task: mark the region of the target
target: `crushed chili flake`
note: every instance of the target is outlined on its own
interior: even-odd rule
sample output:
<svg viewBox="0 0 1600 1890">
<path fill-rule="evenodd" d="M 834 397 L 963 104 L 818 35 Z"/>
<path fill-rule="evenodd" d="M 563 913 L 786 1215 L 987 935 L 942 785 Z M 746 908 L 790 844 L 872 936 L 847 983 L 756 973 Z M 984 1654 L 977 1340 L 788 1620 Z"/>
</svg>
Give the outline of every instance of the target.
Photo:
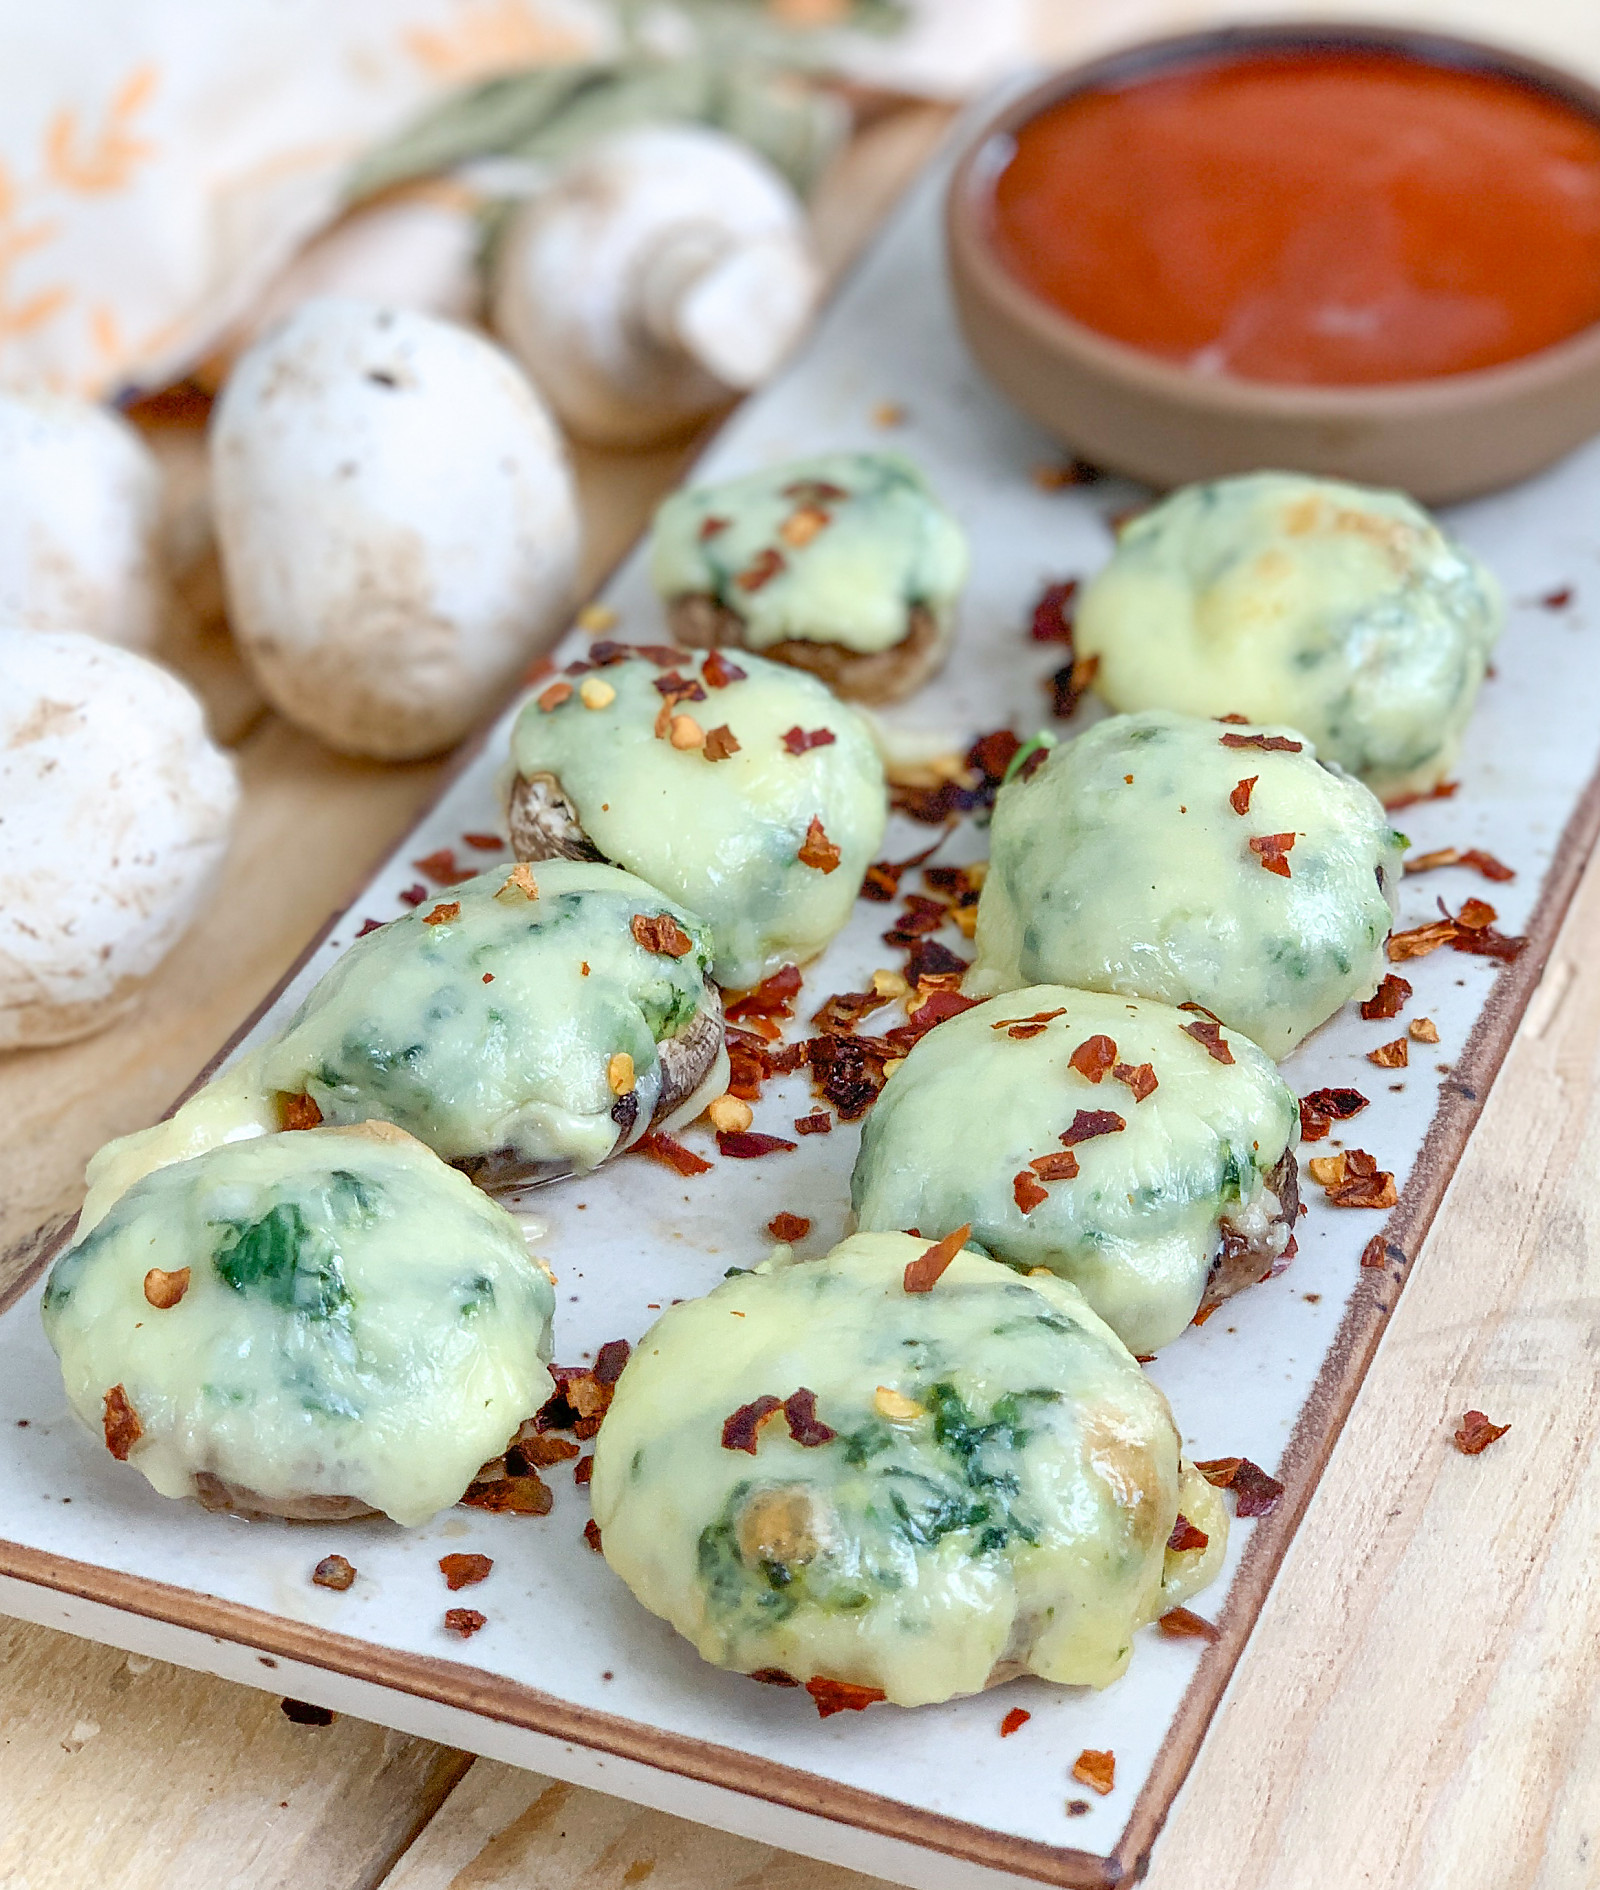
<svg viewBox="0 0 1600 1890">
<path fill-rule="evenodd" d="M 638 656 L 650 661 L 660 668 L 669 668 L 691 661 L 690 653 L 675 646 L 649 645 L 639 645 L 634 648 Z"/>
<path fill-rule="evenodd" d="M 795 724 L 780 737 L 784 749 L 792 756 L 798 756 L 812 749 L 835 744 L 837 737 L 831 728 L 822 727 L 808 731 Z"/>
<path fill-rule="evenodd" d="M 1032 1716 L 1028 1710 L 1020 1708 L 1012 1708 L 1005 1715 L 1000 1723 L 999 1732 L 1002 1738 L 1008 1737 L 1020 1730 L 1022 1726 L 1029 1722 Z"/>
<path fill-rule="evenodd" d="M 951 909 L 946 902 L 917 894 L 906 896 L 903 912 L 892 929 L 882 935 L 886 943 L 897 946 L 908 946 L 948 922 Z"/>
<path fill-rule="evenodd" d="M 581 1456 L 575 1465 L 573 1475 L 575 1484 L 581 1486 L 587 1485 L 591 1482 L 594 1459 L 592 1454 Z"/>
<path fill-rule="evenodd" d="M 443 1623 L 446 1630 L 466 1639 L 480 1631 L 487 1623 L 487 1617 L 478 1610 L 463 1608 L 452 1608 L 445 1612 Z"/>
<path fill-rule="evenodd" d="M 1289 737 L 1256 733 L 1242 735 L 1230 731 L 1219 737 L 1220 744 L 1226 748 L 1235 749 L 1255 749 L 1268 752 L 1299 753 L 1303 751 L 1304 744 Z"/>
<path fill-rule="evenodd" d="M 831 1116 L 825 1111 L 819 1111 L 794 1119 L 794 1128 L 800 1136 L 831 1133 L 833 1125 Z"/>
<path fill-rule="evenodd" d="M 1092 688 L 1102 660 L 1098 654 L 1089 654 L 1077 658 L 1053 672 L 1047 681 L 1053 715 L 1061 720 L 1071 718 L 1083 696 Z"/>
<path fill-rule="evenodd" d="M 719 1151 L 724 1157 L 743 1160 L 759 1158 L 772 1153 L 792 1151 L 797 1145 L 794 1141 L 770 1134 L 751 1131 L 730 1130 L 716 1132 Z"/>
<path fill-rule="evenodd" d="M 1213 1020 L 1200 1019 L 1183 1026 L 1183 1030 L 1202 1046 L 1214 1060 L 1226 1065 L 1234 1064 L 1234 1059 L 1231 1050 L 1222 1037 L 1220 1025 Z"/>
<path fill-rule="evenodd" d="M 1065 1006 L 1046 1012 L 1039 1012 L 1024 1018 L 1008 1018 L 995 1021 L 989 1026 L 994 1031 L 1005 1030 L 1012 1035 L 1032 1035 L 1042 1031 L 1055 1019 L 1066 1014 Z M 1074 1058 L 1092 1043 L 1109 1039 L 1091 1039 L 1074 1054 Z M 1098 1081 L 1098 1075 L 1089 1080 Z"/>
<path fill-rule="evenodd" d="M 1491 927 L 1498 915 L 1494 907 L 1487 902 L 1471 896 L 1463 904 L 1455 917 L 1456 925 L 1472 930 L 1482 930 Z"/>
<path fill-rule="evenodd" d="M 1167 1547 L 1170 1552 L 1183 1553 L 1207 1548 L 1209 1542 L 1209 1536 L 1193 1524 L 1180 1511 L 1168 1539 Z"/>
<path fill-rule="evenodd" d="M 833 1439 L 837 1433 L 817 1416 L 815 1392 L 802 1386 L 783 1401 L 783 1408 L 792 1440 L 805 1448 L 820 1447 Z"/>
<path fill-rule="evenodd" d="M 190 1268 L 185 1267 L 169 1271 L 157 1268 L 148 1269 L 143 1282 L 143 1295 L 147 1303 L 157 1310 L 169 1310 L 181 1302 L 187 1291 L 192 1277 Z"/>
<path fill-rule="evenodd" d="M 756 1682 L 788 1688 L 798 1689 L 801 1684 L 785 1671 L 780 1669 L 762 1669 L 752 1671 L 746 1676 Z"/>
<path fill-rule="evenodd" d="M 1573 586 L 1563 585 L 1540 596 L 1538 603 L 1545 609 L 1555 611 L 1563 609 L 1571 602 L 1574 595 Z"/>
<path fill-rule="evenodd" d="M 813 1085 L 819 1096 L 831 1104 L 843 1121 L 853 1121 L 862 1117 L 881 1091 L 886 1080 L 885 1064 L 894 1051 L 883 1043 L 854 1036 L 833 1034 L 813 1039 L 808 1046 Z"/>
<path fill-rule="evenodd" d="M 723 723 L 705 732 L 702 750 L 705 760 L 713 763 L 728 759 L 740 751 L 740 744 L 727 725 Z"/>
<path fill-rule="evenodd" d="M 1484 1412 L 1473 1409 L 1465 1413 L 1453 1439 L 1455 1446 L 1463 1455 L 1478 1455 L 1507 1431 L 1510 1425 L 1498 1425 L 1491 1422 Z"/>
<path fill-rule="evenodd" d="M 1237 1514 L 1243 1518 L 1258 1517 L 1270 1513 L 1283 1493 L 1284 1485 L 1245 1457 L 1230 1457 L 1198 1462 L 1194 1466 L 1214 1487 L 1231 1488 L 1235 1493 Z"/>
<path fill-rule="evenodd" d="M 1075 601 L 1080 581 L 1075 578 L 1047 585 L 1033 607 L 1030 624 L 1030 638 L 1036 642 L 1059 642 L 1071 645 L 1074 631 Z"/>
<path fill-rule="evenodd" d="M 1169 1610 L 1158 1618 L 1157 1625 L 1162 1634 L 1175 1638 L 1199 1638 L 1213 1643 L 1220 1638 L 1220 1631 L 1216 1625 L 1185 1607 L 1180 1606 Z"/>
<path fill-rule="evenodd" d="M 474 870 L 470 864 L 464 865 L 457 862 L 452 848 L 445 847 L 412 862 L 413 866 L 426 877 L 440 884 L 453 884 L 472 877 Z"/>
<path fill-rule="evenodd" d="M 1081 1783 L 1088 1786 L 1102 1796 L 1110 1793 L 1114 1785 L 1115 1757 L 1113 1752 L 1084 1749 L 1073 1763 L 1070 1774 Z"/>
<path fill-rule="evenodd" d="M 919 1257 L 907 1263 L 903 1275 L 903 1290 L 910 1294 L 930 1292 L 961 1249 L 973 1230 L 970 1223 L 961 1226 L 931 1246 Z"/>
<path fill-rule="evenodd" d="M 1515 871 L 1482 849 L 1461 849 L 1448 846 L 1405 861 L 1404 872 L 1409 875 L 1444 867 L 1463 866 L 1476 870 L 1484 877 L 1495 882 L 1505 882 L 1515 878 Z"/>
<path fill-rule="evenodd" d="M 547 687 L 537 698 L 537 704 L 542 712 L 549 713 L 554 711 L 572 698 L 574 692 L 570 683 L 564 680 L 558 680 Z"/>
<path fill-rule="evenodd" d="M 674 668 L 654 679 L 654 686 L 663 698 L 665 707 L 672 708 L 684 701 L 698 702 L 706 699 L 705 690 L 696 677 L 686 677 Z"/>
<path fill-rule="evenodd" d="M 719 650 L 713 649 L 705 657 L 701 667 L 701 674 L 705 683 L 712 688 L 720 689 L 747 678 L 748 673 L 732 662 Z"/>
<path fill-rule="evenodd" d="M 361 925 L 354 935 L 356 939 L 362 938 L 379 929 L 383 929 L 385 922 L 372 917 L 365 917 Z"/>
<path fill-rule="evenodd" d="M 1360 1259 L 1361 1268 L 1369 1270 L 1381 1269 L 1384 1265 L 1387 1257 L 1387 1245 L 1381 1235 L 1374 1235 L 1368 1240 L 1363 1248 Z"/>
<path fill-rule="evenodd" d="M 1393 963 L 1427 955 L 1454 942 L 1459 932 L 1454 919 L 1446 918 L 1405 930 L 1391 933 L 1386 943 L 1386 954 Z"/>
<path fill-rule="evenodd" d="M 532 1469 L 553 1467 L 557 1464 L 575 1459 L 580 1455 L 578 1445 L 565 1438 L 552 1434 L 541 1434 L 525 1425 L 519 1431 L 518 1437 L 506 1452 L 507 1469 L 512 1475 L 527 1475 Z"/>
<path fill-rule="evenodd" d="M 920 984 L 929 979 L 941 977 L 958 978 L 968 970 L 970 961 L 964 960 L 935 939 L 919 938 L 908 952 L 906 976 L 911 983 Z"/>
<path fill-rule="evenodd" d="M 1377 1047 L 1367 1053 L 1367 1060 L 1381 1068 L 1403 1068 L 1409 1065 L 1409 1049 L 1407 1037 L 1400 1037 Z"/>
<path fill-rule="evenodd" d="M 763 1394 L 754 1400 L 738 1408 L 724 1422 L 721 1433 L 721 1448 L 757 1455 L 759 1427 L 783 1408 L 783 1401 L 771 1394 Z"/>
<path fill-rule="evenodd" d="M 1454 950 L 1469 954 L 1486 956 L 1508 963 L 1514 961 L 1526 947 L 1528 940 L 1521 936 L 1506 936 L 1489 926 L 1460 929 L 1451 941 Z"/>
<path fill-rule="evenodd" d="M 767 547 L 758 553 L 747 567 L 734 578 L 734 582 L 739 589 L 748 594 L 758 591 L 775 578 L 786 568 L 786 562 L 781 553 L 773 547 Z"/>
<path fill-rule="evenodd" d="M 840 865 L 842 858 L 841 849 L 827 837 L 819 816 L 812 815 L 805 838 L 798 850 L 797 856 L 801 863 L 829 875 Z"/>
<path fill-rule="evenodd" d="M 1363 1172 L 1350 1165 L 1344 1178 L 1325 1187 L 1326 1198 L 1331 1205 L 1344 1208 L 1389 1209 L 1397 1204 L 1398 1194 L 1393 1174 L 1387 1171 Z M 1365 1154 L 1361 1150 L 1351 1154 Z M 1374 1159 L 1366 1155 L 1366 1161 Z"/>
<path fill-rule="evenodd" d="M 1077 1176 L 1080 1168 L 1075 1154 L 1070 1148 L 1035 1158 L 1029 1164 L 1030 1169 L 1043 1181 L 1071 1180 Z"/>
<path fill-rule="evenodd" d="M 126 1461 L 131 1451 L 143 1436 L 142 1423 L 123 1386 L 119 1383 L 104 1394 L 103 1407 L 103 1423 L 104 1439 L 107 1450 L 117 1461 Z"/>
<path fill-rule="evenodd" d="M 785 965 L 762 981 L 754 990 L 744 993 L 727 1004 L 725 1014 L 730 1021 L 740 1023 L 759 1018 L 792 1018 L 792 1001 L 801 988 L 802 980 L 797 965 Z"/>
<path fill-rule="evenodd" d="M 497 852 L 505 850 L 506 842 L 497 834 L 485 832 L 469 832 L 464 833 L 462 837 L 465 844 L 477 850 L 488 852 Z"/>
<path fill-rule="evenodd" d="M 1319 1140 L 1325 1136 L 1332 1121 L 1348 1120 L 1369 1105 L 1369 1099 L 1353 1088 L 1324 1088 L 1309 1093 L 1299 1100 L 1302 1140 Z"/>
<path fill-rule="evenodd" d="M 1437 1024 L 1430 1018 L 1424 1016 L 1412 1020 L 1408 1027 L 1410 1037 L 1416 1041 L 1429 1044 L 1437 1044 L 1440 1040 Z"/>
<path fill-rule="evenodd" d="M 1029 1214 L 1034 1208 L 1048 1199 L 1048 1192 L 1030 1169 L 1024 1169 L 1013 1177 L 1013 1193 L 1016 1204 L 1023 1215 Z"/>
<path fill-rule="evenodd" d="M 1085 1141 L 1125 1130 L 1126 1122 L 1120 1115 L 1108 1110 L 1086 1110 L 1078 1109 L 1069 1128 L 1058 1137 L 1064 1147 L 1072 1148 Z"/>
<path fill-rule="evenodd" d="M 415 884 L 402 890 L 398 896 L 402 902 L 413 907 L 420 904 L 428 895 L 427 888 L 421 884 Z"/>
<path fill-rule="evenodd" d="M 1034 484 L 1045 492 L 1099 483 L 1106 476 L 1100 468 L 1087 461 L 1075 457 L 1063 463 L 1036 465 L 1030 475 Z"/>
<path fill-rule="evenodd" d="M 805 1682 L 805 1689 L 811 1697 L 822 1719 L 842 1711 L 860 1711 L 873 1704 L 885 1700 L 887 1696 L 883 1689 L 833 1680 L 819 1675 Z"/>
<path fill-rule="evenodd" d="M 357 1579 L 357 1570 L 343 1555 L 333 1554 L 322 1559 L 312 1571 L 311 1580 L 314 1584 L 338 1592 L 347 1591 Z"/>
<path fill-rule="evenodd" d="M 637 943 L 650 952 L 675 958 L 684 957 L 692 948 L 692 939 L 669 913 L 650 915 L 635 913 L 630 922 L 630 930 Z"/>
<path fill-rule="evenodd" d="M 1236 814 L 1243 816 L 1249 812 L 1253 788 L 1259 780 L 1259 776 L 1252 776 L 1239 780 L 1229 795 L 1229 801 Z"/>
<path fill-rule="evenodd" d="M 634 1145 L 633 1152 L 644 1155 L 673 1170 L 681 1176 L 689 1177 L 708 1172 L 713 1165 L 669 1135 L 659 1132 L 651 1132 L 640 1138 Z"/>
<path fill-rule="evenodd" d="M 1386 974 L 1374 995 L 1360 1004 L 1360 1015 L 1369 1021 L 1391 1019 L 1399 1014 L 1405 1003 L 1413 994 L 1413 988 L 1409 982 L 1393 974 Z"/>
<path fill-rule="evenodd" d="M 725 517 L 709 515 L 702 520 L 697 534 L 698 542 L 706 542 L 728 529 L 732 521 Z"/>
<path fill-rule="evenodd" d="M 438 1567 L 452 1593 L 463 1587 L 480 1583 L 487 1578 L 493 1567 L 492 1558 L 476 1553 L 452 1553 L 439 1558 Z"/>
<path fill-rule="evenodd" d="M 602 1344 L 596 1356 L 593 1373 L 597 1382 L 603 1385 L 617 1383 L 631 1355 L 631 1344 L 626 1340 L 618 1339 Z"/>
<path fill-rule="evenodd" d="M 461 1499 L 461 1504 L 493 1513 L 506 1513 L 541 1516 L 549 1513 L 553 1504 L 553 1493 L 536 1474 L 530 1472 L 523 1475 L 512 1475 L 474 1483 Z"/>
<path fill-rule="evenodd" d="M 958 815 L 991 809 L 1006 772 L 1022 743 L 1010 730 L 1001 729 L 979 737 L 965 755 L 966 780 L 945 780 L 935 787 L 895 787 L 891 797 L 894 808 L 924 824 L 943 825 Z"/>
<path fill-rule="evenodd" d="M 1152 1065 L 1148 1062 L 1135 1066 L 1119 1062 L 1112 1069 L 1112 1078 L 1128 1087 L 1133 1094 L 1136 1103 L 1145 1100 L 1159 1085 Z"/>
<path fill-rule="evenodd" d="M 1251 836 L 1248 841 L 1249 850 L 1259 856 L 1263 869 L 1286 878 L 1292 877 L 1287 855 L 1295 845 L 1296 836 L 1292 831 L 1262 836 Z"/>
<path fill-rule="evenodd" d="M 1107 1072 L 1113 1068 L 1117 1058 L 1117 1045 L 1109 1036 L 1099 1034 L 1090 1037 L 1076 1047 L 1068 1059 L 1070 1066 L 1093 1084 L 1099 1084 Z"/>
<path fill-rule="evenodd" d="M 811 1219 L 781 1210 L 767 1224 L 767 1231 L 775 1240 L 792 1243 L 805 1237 L 810 1231 L 812 1224 Z"/>
<path fill-rule="evenodd" d="M 603 1553 L 602 1534 L 598 1524 L 592 1517 L 586 1520 L 583 1530 L 583 1537 L 588 1547 L 597 1554 Z"/>
<path fill-rule="evenodd" d="M 430 926 L 446 924 L 454 921 L 460 916 L 461 906 L 460 901 L 452 901 L 438 903 L 431 911 L 423 916 L 423 924 Z"/>
</svg>

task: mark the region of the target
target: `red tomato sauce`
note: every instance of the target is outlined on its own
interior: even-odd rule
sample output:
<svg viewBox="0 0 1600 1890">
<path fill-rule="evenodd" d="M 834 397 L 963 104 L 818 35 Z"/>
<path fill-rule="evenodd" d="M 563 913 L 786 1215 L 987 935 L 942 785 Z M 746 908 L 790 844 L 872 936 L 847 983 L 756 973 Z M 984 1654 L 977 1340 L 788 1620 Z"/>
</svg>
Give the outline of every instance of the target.
<svg viewBox="0 0 1600 1890">
<path fill-rule="evenodd" d="M 1600 321 L 1600 124 L 1572 104 L 1501 73 L 1451 68 L 1386 50 L 1310 49 L 1243 53 L 1069 96 L 1022 126 L 994 189 L 993 238 L 1008 268 L 1039 296 L 1092 329 L 1157 355 L 1239 379 L 1307 384 L 1368 384 L 1421 379 L 1489 367 L 1538 351 Z"/>
</svg>

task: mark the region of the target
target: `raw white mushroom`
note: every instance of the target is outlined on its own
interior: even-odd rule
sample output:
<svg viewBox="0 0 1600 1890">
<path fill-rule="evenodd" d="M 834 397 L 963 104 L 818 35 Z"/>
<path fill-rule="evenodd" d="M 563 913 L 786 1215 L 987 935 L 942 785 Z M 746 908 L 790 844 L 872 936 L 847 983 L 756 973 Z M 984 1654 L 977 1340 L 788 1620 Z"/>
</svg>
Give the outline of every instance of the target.
<svg viewBox="0 0 1600 1890">
<path fill-rule="evenodd" d="M 124 1009 L 199 911 L 225 850 L 238 793 L 233 763 L 207 739 L 200 703 L 180 681 L 140 656 L 81 635 L 6 629 L 0 631 L 0 1050 L 70 1041 L 100 1029 Z"/>
<path fill-rule="evenodd" d="M 671 437 L 734 396 L 767 380 L 803 333 L 821 286 L 800 202 L 779 174 L 739 141 L 704 127 L 641 128 L 598 141 L 517 212 L 497 250 L 491 301 L 494 324 L 575 434 L 603 443 L 631 445 Z"/>
<path fill-rule="evenodd" d="M 161 503 L 161 476 L 154 458 L 134 428 L 114 412 L 77 397 L 41 391 L 0 390 L 0 622 L 31 630 L 80 632 L 132 648 L 148 648 L 159 627 L 161 593 L 154 543 Z"/>
<path fill-rule="evenodd" d="M 436 752 L 462 737 L 560 631 L 570 605 L 580 537 L 575 492 L 561 439 L 540 398 L 508 356 L 477 334 L 419 312 L 351 299 L 318 297 L 241 358 L 220 400 L 211 435 L 215 517 L 233 630 L 263 689 L 283 713 L 342 750 L 397 760 Z"/>
</svg>

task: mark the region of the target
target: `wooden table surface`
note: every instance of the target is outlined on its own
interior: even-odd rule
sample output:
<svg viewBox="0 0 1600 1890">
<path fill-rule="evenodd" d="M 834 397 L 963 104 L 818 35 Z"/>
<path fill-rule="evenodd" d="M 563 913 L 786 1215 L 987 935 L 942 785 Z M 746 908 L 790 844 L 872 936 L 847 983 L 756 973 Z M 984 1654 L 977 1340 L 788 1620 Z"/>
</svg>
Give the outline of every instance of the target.
<svg viewBox="0 0 1600 1890">
<path fill-rule="evenodd" d="M 1600 1881 L 1600 1594 L 1591 1578 L 1600 1528 L 1600 1279 L 1588 1270 L 1600 1247 L 1600 957 L 1600 861 L 1591 864 L 1529 1013 L 1149 1872 L 1151 1890 L 1296 1890 L 1296 1886 L 1562 1890 Z M 291 1724 L 273 1697 L 21 1624 L 0 1621 L 0 1890 L 633 1890 L 870 1890 L 869 1880 L 350 1719 L 322 1728 Z M 185 584 L 189 623 L 176 658 L 201 685 L 246 782 L 242 819 L 220 897 L 125 1022 L 86 1044 L 0 1060 L 0 1257 L 76 1207 L 83 1161 L 101 1141 L 158 1115 L 435 791 L 441 764 L 383 768 L 333 757 L 263 708 L 233 660 L 217 620 L 214 574 L 201 565 Z M 859 139 L 824 194 L 818 225 L 835 264 L 861 243 L 945 124 L 939 110 L 914 107 L 885 118 Z M 686 455 L 582 456 L 591 580 L 629 543 Z M 1459 1456 L 1448 1435 L 1469 1405 L 1512 1427 L 1483 1457 Z M 194 471 L 194 440 L 168 442 L 179 476 Z"/>
</svg>

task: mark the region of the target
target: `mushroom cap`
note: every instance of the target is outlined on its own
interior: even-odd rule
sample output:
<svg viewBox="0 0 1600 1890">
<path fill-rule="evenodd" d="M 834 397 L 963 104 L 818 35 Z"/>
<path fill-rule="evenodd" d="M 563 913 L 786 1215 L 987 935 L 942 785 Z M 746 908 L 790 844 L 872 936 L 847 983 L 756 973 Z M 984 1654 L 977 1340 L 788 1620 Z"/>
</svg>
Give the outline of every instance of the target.
<svg viewBox="0 0 1600 1890">
<path fill-rule="evenodd" d="M 160 590 L 154 547 L 161 502 L 161 475 L 155 459 L 132 426 L 111 410 L 65 393 L 0 389 L 0 621 L 24 630 L 80 632 L 131 648 L 148 648 L 158 629 Z"/>
<path fill-rule="evenodd" d="M 434 752 L 456 741 L 499 700 L 523 666 L 554 639 L 570 604 L 580 537 L 576 499 L 563 444 L 541 399 L 508 356 L 476 333 L 419 312 L 327 296 L 306 302 L 279 328 L 242 357 L 220 401 L 211 443 L 217 526 L 233 629 L 264 690 L 284 713 L 341 749 L 395 760 Z"/>
<path fill-rule="evenodd" d="M 201 706 L 184 684 L 146 659 L 83 635 L 0 629 L 0 1049 L 69 1041 L 101 1027 L 129 1001 L 196 915 L 222 860 L 238 795 L 234 765 L 205 734 Z"/>
</svg>

